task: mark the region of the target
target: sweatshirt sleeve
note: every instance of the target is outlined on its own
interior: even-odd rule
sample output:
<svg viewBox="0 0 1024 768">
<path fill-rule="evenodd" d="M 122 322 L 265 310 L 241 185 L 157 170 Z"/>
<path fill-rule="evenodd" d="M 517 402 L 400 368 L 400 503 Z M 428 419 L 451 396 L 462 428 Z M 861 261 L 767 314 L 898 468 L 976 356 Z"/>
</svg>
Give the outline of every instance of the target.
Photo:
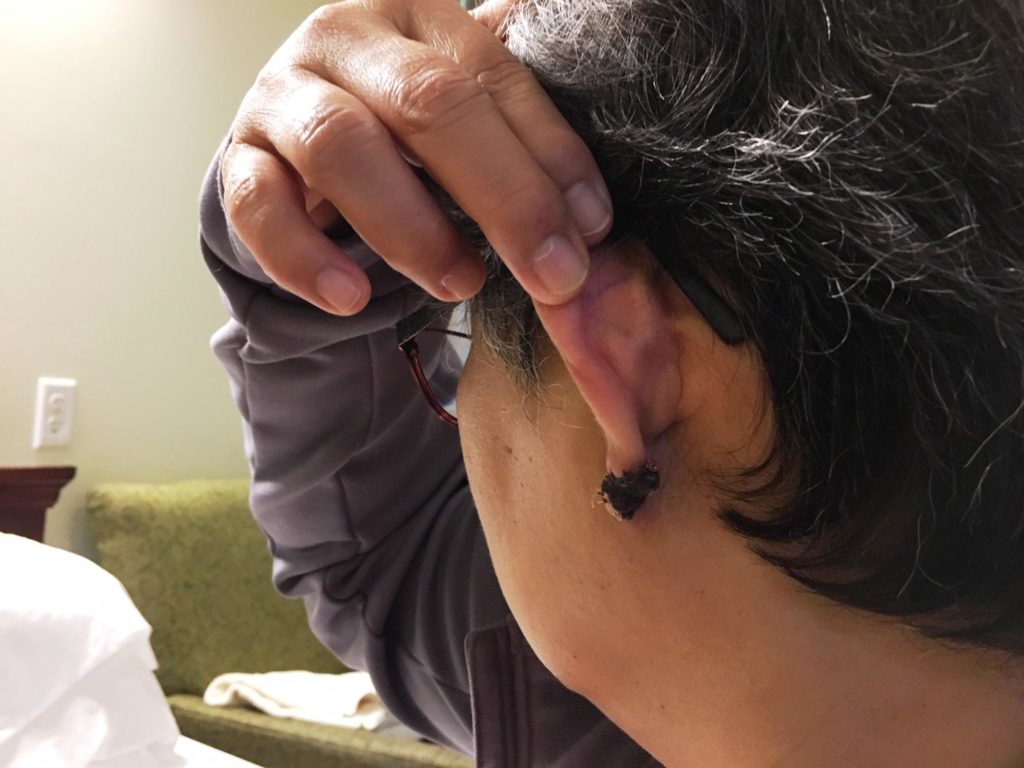
<svg viewBox="0 0 1024 768">
<path fill-rule="evenodd" d="M 213 350 L 228 372 L 233 396 L 243 418 L 245 448 L 252 471 L 251 508 L 270 545 L 274 585 L 286 596 L 303 598 L 313 633 L 348 666 L 369 671 L 385 704 L 405 723 L 434 740 L 467 753 L 472 751 L 472 729 L 464 641 L 471 630 L 504 619 L 509 613 L 499 589 L 468 488 L 457 429 L 441 421 L 425 403 L 398 347 L 393 326 L 423 302 L 422 292 L 355 239 L 342 245 L 367 272 L 374 291 L 367 309 L 350 319 L 330 315 L 273 285 L 232 230 L 225 215 L 219 173 L 223 144 L 205 177 L 200 204 L 200 241 L 204 258 L 219 286 L 231 319 L 212 337 Z M 443 334 L 426 334 L 422 348 L 424 370 L 440 390 L 453 390 L 458 373 Z"/>
</svg>

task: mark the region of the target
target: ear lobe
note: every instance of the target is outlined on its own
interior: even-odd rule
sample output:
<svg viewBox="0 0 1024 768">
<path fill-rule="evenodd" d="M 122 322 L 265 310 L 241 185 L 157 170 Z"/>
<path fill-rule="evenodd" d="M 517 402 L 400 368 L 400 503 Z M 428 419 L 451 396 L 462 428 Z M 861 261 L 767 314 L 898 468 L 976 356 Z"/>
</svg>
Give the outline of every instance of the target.
<svg viewBox="0 0 1024 768">
<path fill-rule="evenodd" d="M 617 476 L 646 464 L 649 443 L 678 420 L 682 391 L 680 338 L 671 308 L 670 286 L 661 278 L 646 247 L 637 240 L 628 240 L 611 246 L 603 245 L 591 253 L 591 272 L 579 296 L 563 306 L 536 305 L 538 315 L 569 373 L 605 436 L 607 447 L 607 469 Z"/>
</svg>

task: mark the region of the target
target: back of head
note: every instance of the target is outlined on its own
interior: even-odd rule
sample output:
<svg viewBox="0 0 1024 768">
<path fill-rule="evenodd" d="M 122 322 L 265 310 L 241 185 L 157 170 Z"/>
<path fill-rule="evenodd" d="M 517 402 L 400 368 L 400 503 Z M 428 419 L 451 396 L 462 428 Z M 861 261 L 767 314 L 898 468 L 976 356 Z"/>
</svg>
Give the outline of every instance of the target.
<svg viewBox="0 0 1024 768">
<path fill-rule="evenodd" d="M 776 430 L 773 454 L 747 474 L 721 478 L 732 499 L 722 518 L 767 558 L 819 593 L 842 603 L 902 619 L 933 636 L 1024 654 L 1024 4 L 1008 0 L 525 0 L 510 24 L 506 43 L 532 69 L 595 154 L 614 197 L 617 229 L 643 238 L 660 259 L 683 259 L 722 289 L 742 318 L 765 366 Z M 763 514 L 753 512 L 783 487 L 789 500 Z"/>
</svg>

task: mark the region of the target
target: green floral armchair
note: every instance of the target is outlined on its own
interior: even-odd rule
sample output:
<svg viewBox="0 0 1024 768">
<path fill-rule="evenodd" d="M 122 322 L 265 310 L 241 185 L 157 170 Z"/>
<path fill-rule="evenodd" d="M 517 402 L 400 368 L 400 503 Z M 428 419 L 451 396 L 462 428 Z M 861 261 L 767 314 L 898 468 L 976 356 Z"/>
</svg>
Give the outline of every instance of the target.
<svg viewBox="0 0 1024 768">
<path fill-rule="evenodd" d="M 221 673 L 304 669 L 317 672 L 342 672 L 346 669 L 311 635 L 301 602 L 283 599 L 272 587 L 266 541 L 249 513 L 246 481 L 195 481 L 164 485 L 104 484 L 89 493 L 88 512 L 103 567 L 118 577 L 153 628 L 151 642 L 160 666 L 157 675 L 183 734 L 269 768 L 421 768 L 428 766 L 471 768 L 472 760 L 440 747 L 362 731 L 274 718 L 251 709 L 210 707 L 203 703 L 202 694 L 210 680 Z"/>
</svg>

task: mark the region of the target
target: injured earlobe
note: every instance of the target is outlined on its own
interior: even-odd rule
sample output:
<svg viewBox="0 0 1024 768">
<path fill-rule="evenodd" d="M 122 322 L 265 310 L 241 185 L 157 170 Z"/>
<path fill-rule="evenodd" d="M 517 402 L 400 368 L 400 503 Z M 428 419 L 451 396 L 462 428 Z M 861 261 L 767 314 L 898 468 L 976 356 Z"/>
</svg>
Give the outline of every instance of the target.
<svg viewBox="0 0 1024 768">
<path fill-rule="evenodd" d="M 597 496 L 613 516 L 622 521 L 630 521 L 652 492 L 658 489 L 660 482 L 660 472 L 653 463 L 649 461 L 639 467 L 625 471 L 620 476 L 610 472 L 603 479 Z"/>
</svg>

